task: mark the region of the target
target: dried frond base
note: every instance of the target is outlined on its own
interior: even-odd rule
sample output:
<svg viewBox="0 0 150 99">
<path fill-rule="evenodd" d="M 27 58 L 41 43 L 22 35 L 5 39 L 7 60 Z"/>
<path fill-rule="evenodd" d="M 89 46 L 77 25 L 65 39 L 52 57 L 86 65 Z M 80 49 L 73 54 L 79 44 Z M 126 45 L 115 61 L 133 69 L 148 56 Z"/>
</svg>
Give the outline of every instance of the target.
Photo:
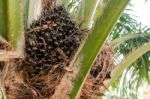
<svg viewBox="0 0 150 99">
<path fill-rule="evenodd" d="M 80 97 L 78 98 L 83 99 L 92 99 L 97 96 L 101 96 L 105 94 L 101 93 L 100 87 L 101 88 L 102 87 L 100 86 L 105 87 L 105 85 L 103 85 L 103 81 L 107 79 L 110 79 L 110 74 L 112 69 L 113 59 L 113 51 L 111 47 L 105 44 L 104 47 L 98 56 L 96 60 L 93 65 L 89 75 L 88 76 L 83 87 L 81 91 Z"/>
<path fill-rule="evenodd" d="M 29 86 L 23 78 L 25 78 L 23 74 L 19 74 L 17 71 L 17 66 L 18 68 L 19 64 L 20 66 L 22 61 L 20 59 L 16 60 L 7 61 L 7 63 L 5 63 L 2 73 L 1 79 L 2 77 L 1 82 L 2 86 L 5 92 L 6 98 L 9 99 L 39 99 L 35 97 L 37 97 L 37 95 L 35 93 L 34 89 L 31 89 L 33 88 Z"/>
</svg>

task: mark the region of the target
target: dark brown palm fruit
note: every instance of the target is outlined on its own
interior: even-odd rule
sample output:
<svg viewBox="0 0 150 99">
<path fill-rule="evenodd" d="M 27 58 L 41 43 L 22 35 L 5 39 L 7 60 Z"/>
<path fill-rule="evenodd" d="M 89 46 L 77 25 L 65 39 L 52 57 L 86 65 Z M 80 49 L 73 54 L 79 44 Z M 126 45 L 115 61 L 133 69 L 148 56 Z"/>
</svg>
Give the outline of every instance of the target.
<svg viewBox="0 0 150 99">
<path fill-rule="evenodd" d="M 59 64 L 61 62 L 65 61 L 71 57 L 79 46 L 80 42 L 80 37 L 81 33 L 79 28 L 71 19 L 68 13 L 64 7 L 62 5 L 51 10 L 44 11 L 41 16 L 38 20 L 33 22 L 33 23 L 28 30 L 25 36 L 26 40 L 25 44 L 26 46 L 26 50 L 25 48 L 26 53 L 27 61 L 32 64 L 35 64 L 35 66 L 38 70 L 39 69 L 42 67 L 42 69 L 50 69 L 54 66 L 53 65 Z M 64 66 L 60 66 L 61 68 Z"/>
<path fill-rule="evenodd" d="M 66 70 L 65 68 L 69 65 L 69 61 L 71 61 L 73 55 L 74 55 L 78 48 L 80 44 L 81 40 L 81 31 L 79 27 L 71 18 L 68 12 L 65 8 L 64 6 L 59 6 L 52 9 L 45 10 L 41 15 L 38 20 L 34 21 L 31 25 L 30 27 L 25 34 L 25 48 L 26 58 L 23 65 L 24 71 L 27 75 L 29 79 L 28 80 L 29 83 L 38 91 L 40 91 L 36 93 L 42 94 L 39 96 L 45 97 L 43 98 L 49 97 L 55 92 L 55 88 L 59 83 Z"/>
<path fill-rule="evenodd" d="M 90 73 L 87 78 L 83 87 L 80 95 L 80 99 L 93 99 L 95 97 L 103 95 L 103 92 L 102 94 L 100 88 L 103 87 L 105 88 L 105 85 L 103 85 L 103 81 L 107 79 L 110 79 L 110 74 L 112 69 L 113 61 L 113 51 L 111 47 L 112 46 L 110 46 L 106 44 L 105 43 L 104 47 L 100 53 L 97 57 L 93 65 L 92 66 Z"/>
</svg>

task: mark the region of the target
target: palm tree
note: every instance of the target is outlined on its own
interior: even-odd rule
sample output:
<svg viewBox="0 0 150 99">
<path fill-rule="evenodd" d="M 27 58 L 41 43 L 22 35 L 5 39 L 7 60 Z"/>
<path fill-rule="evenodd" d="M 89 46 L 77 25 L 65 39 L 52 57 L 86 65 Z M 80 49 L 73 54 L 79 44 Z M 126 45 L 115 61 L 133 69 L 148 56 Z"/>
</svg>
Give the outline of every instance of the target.
<svg viewBox="0 0 150 99">
<path fill-rule="evenodd" d="M 46 81 L 50 79 L 50 84 L 45 84 L 49 87 L 52 84 L 57 84 L 53 87 L 55 91 L 48 89 L 46 90 L 47 94 L 51 92 L 51 97 L 55 99 L 61 97 L 69 97 L 72 99 L 80 97 L 81 92 L 82 88 L 86 82 L 86 80 L 94 62 L 95 57 L 98 55 L 99 51 L 101 51 L 101 53 L 98 58 L 98 59 L 102 57 L 102 53 L 106 53 L 108 49 L 106 48 L 103 52 L 101 48 L 110 32 L 120 16 L 127 4 L 128 4 L 129 0 L 122 0 L 124 1 L 117 0 L 103 1 L 97 0 L 93 1 L 89 0 L 81 0 L 83 1 L 77 0 L 78 1 L 72 0 L 59 0 L 49 4 L 55 4 L 55 5 L 60 4 L 66 3 L 72 14 L 78 21 L 77 23 L 83 22 L 81 26 L 83 29 L 87 29 L 89 32 L 84 34 L 82 38 L 83 39 L 77 52 L 75 50 L 75 54 L 71 54 L 72 56 L 67 63 L 69 67 L 62 69 L 68 71 L 59 75 L 57 69 L 51 74 L 55 74 L 54 76 L 47 74 L 43 76 Z M 32 11 L 35 9 L 30 9 L 38 2 L 34 0 L 31 1 L 25 0 L 22 3 L 24 6 L 23 14 L 22 12 L 20 2 L 22 1 L 12 0 L 0 0 L 0 8 L 1 6 L 0 14 L 0 18 L 3 22 L 0 22 L 0 34 L 6 39 L 8 43 L 4 43 L 5 40 L 1 40 L 3 45 L 8 47 L 1 52 L 1 63 L 3 67 L 1 74 L 1 82 L 2 89 L 6 97 L 11 99 L 15 98 L 29 98 L 30 95 L 33 98 L 42 97 L 46 94 L 39 90 L 29 81 L 37 81 L 33 79 L 28 80 L 26 74 L 28 72 L 23 72 L 32 69 L 30 68 L 25 68 L 25 70 L 21 67 L 18 68 L 22 63 L 24 68 L 28 65 L 24 65 L 22 60 L 24 60 L 24 53 L 26 56 L 26 51 L 23 49 L 27 49 L 24 43 L 24 36 L 23 32 L 28 31 L 27 29 L 32 22 L 30 21 L 34 13 Z M 117 65 L 115 69 L 106 68 L 106 71 L 108 71 L 108 77 L 106 72 L 102 80 L 98 88 L 102 94 L 107 89 L 103 86 L 109 86 L 109 84 L 120 76 L 124 70 L 138 58 L 148 51 L 150 50 L 149 48 L 150 44 L 148 43 L 145 45 L 141 44 L 141 46 L 137 44 L 138 48 L 129 54 L 124 61 Z M 136 38 L 137 34 L 126 37 L 127 38 L 121 41 L 125 41 L 131 38 Z M 47 7 L 46 3 L 42 3 L 44 7 L 41 7 L 45 10 L 49 9 L 49 5 Z M 120 39 L 114 40 L 112 44 L 116 44 L 120 43 Z M 100 95 L 95 93 L 95 92 L 92 92 L 96 97 Z M 17 79 L 15 83 L 12 84 L 11 82 L 14 81 L 14 78 Z M 112 79 L 108 78 L 109 73 Z M 38 75 L 37 79 L 44 79 L 40 78 Z M 53 1 L 55 0 L 49 0 L 46 2 Z M 105 82 L 106 78 L 110 79 Z M 97 90 L 97 87 L 92 88 Z M 25 37 L 25 41 L 29 41 L 26 39 Z M 123 55 L 127 55 L 124 52 Z M 100 64 L 100 62 L 96 62 L 96 63 Z M 100 74 L 104 73 L 98 72 Z M 32 71 L 36 71 L 36 69 Z M 61 52 L 60 50 L 57 51 Z M 53 80 L 58 79 L 60 80 Z M 118 51 L 121 52 L 121 50 Z"/>
</svg>

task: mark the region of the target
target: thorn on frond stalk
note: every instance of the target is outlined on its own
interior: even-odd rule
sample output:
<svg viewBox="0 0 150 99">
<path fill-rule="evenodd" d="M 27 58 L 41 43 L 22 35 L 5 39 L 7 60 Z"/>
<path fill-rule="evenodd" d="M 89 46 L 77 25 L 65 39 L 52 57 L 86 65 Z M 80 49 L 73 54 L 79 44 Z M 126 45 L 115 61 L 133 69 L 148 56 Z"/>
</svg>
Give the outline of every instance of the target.
<svg viewBox="0 0 150 99">
<path fill-rule="evenodd" d="M 107 85 L 106 87 L 104 83 L 101 83 L 101 86 L 105 88 L 106 90 L 110 92 L 110 91 L 107 87 Z"/>
</svg>

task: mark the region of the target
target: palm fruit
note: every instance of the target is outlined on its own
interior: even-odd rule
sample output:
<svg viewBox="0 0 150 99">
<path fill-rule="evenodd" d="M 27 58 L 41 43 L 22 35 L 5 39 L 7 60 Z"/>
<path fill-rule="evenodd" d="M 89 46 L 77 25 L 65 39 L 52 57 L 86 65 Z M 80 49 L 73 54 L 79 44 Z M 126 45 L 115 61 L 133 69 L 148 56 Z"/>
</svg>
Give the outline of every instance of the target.
<svg viewBox="0 0 150 99">
<path fill-rule="evenodd" d="M 55 92 L 55 88 L 59 83 L 66 70 L 65 68 L 68 66 L 73 56 L 77 50 L 80 44 L 82 35 L 81 36 L 81 31 L 78 25 L 73 20 L 64 6 L 57 6 L 57 7 L 50 9 L 44 10 L 38 20 L 33 21 L 33 22 L 30 27 L 25 34 L 25 57 L 26 57 L 24 61 L 23 68 L 24 74 L 27 74 L 28 80 L 29 83 L 36 89 L 37 93 L 39 93 L 44 97 L 49 97 Z"/>
</svg>

